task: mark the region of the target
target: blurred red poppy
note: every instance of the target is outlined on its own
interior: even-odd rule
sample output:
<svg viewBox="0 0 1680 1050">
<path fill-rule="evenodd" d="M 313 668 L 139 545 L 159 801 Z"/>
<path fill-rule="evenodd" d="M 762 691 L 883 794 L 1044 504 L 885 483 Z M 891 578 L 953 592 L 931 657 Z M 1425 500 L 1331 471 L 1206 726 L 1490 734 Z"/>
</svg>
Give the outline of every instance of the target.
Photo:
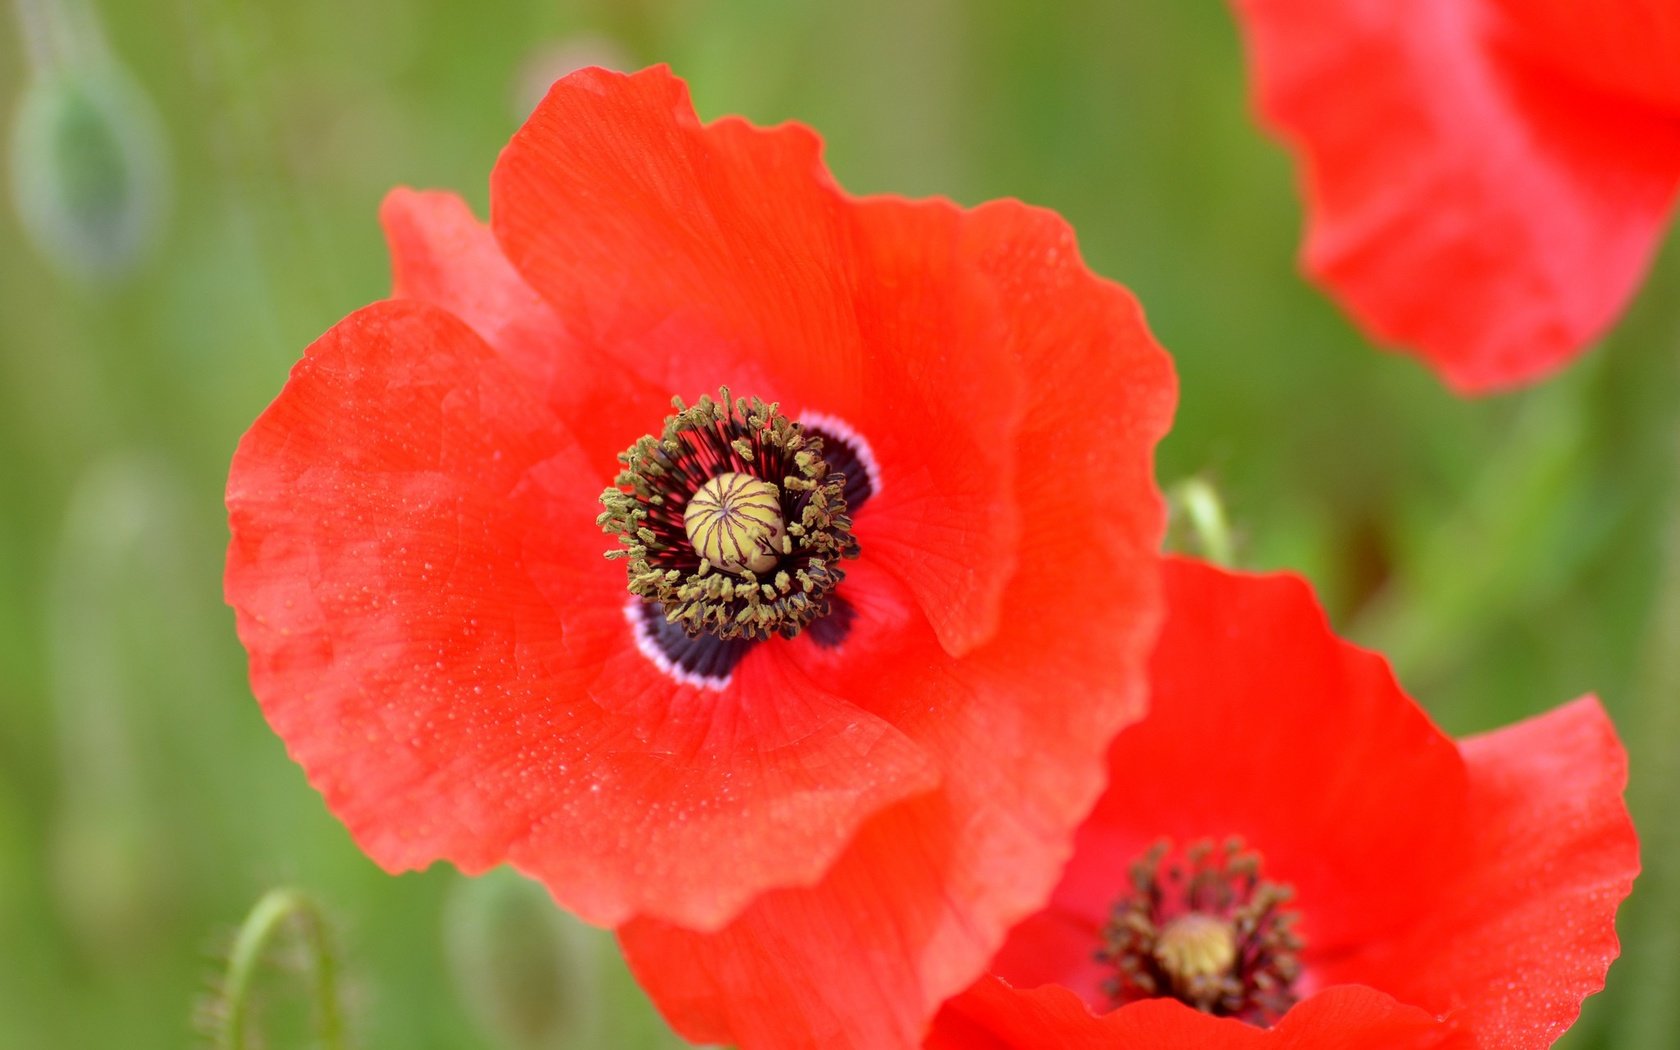
<svg viewBox="0 0 1680 1050">
<path fill-rule="evenodd" d="M 1233 0 L 1248 43 L 1259 110 L 1299 156 L 1307 200 L 1306 266 L 1375 338 L 1418 352 L 1460 393 L 1484 393 L 1535 380 L 1560 368 L 1609 327 L 1634 293 L 1667 226 L 1680 182 L 1680 10 L 1666 0 L 1605 0 L 1591 4 L 1546 0 Z"/>
<path fill-rule="evenodd" d="M 1177 560 L 1166 571 L 1168 618 L 1151 664 L 1151 714 L 1116 738 L 1110 757 L 1111 784 L 1077 837 L 1076 852 L 1048 906 L 1015 929 L 987 976 L 945 1007 L 927 1046 L 937 1049 L 1124 1046 L 1230 1048 L 1452 1047 L 1509 1050 L 1550 1046 L 1574 1020 L 1585 997 L 1599 990 L 1619 947 L 1612 920 L 1638 869 L 1638 842 L 1623 803 L 1625 753 L 1597 700 L 1582 699 L 1515 726 L 1454 743 L 1396 685 L 1385 659 L 1335 638 L 1307 585 L 1295 577 L 1249 577 Z"/>
<path fill-rule="evenodd" d="M 1164 519 L 1150 464 L 1176 398 L 1171 369 L 1128 292 L 1089 273 L 1061 219 L 1013 201 L 962 210 L 949 202 L 847 197 L 830 179 L 809 129 L 697 122 L 684 84 L 657 68 L 630 77 L 589 69 L 561 80 L 502 154 L 492 178 L 489 228 L 452 195 L 396 191 L 385 205 L 397 297 L 353 313 L 314 344 L 236 451 L 227 494 L 233 536 L 225 578 L 257 695 L 272 726 L 365 851 L 393 871 L 447 858 L 471 873 L 507 860 L 595 924 L 670 923 L 701 931 L 746 924 L 796 945 L 777 955 L 777 981 L 835 988 L 829 1007 L 857 1026 L 918 1034 L 940 1002 L 976 978 L 1012 923 L 1043 902 L 1103 781 L 1105 744 L 1143 709 L 1143 667 L 1159 613 L 1156 549 Z M 746 974 L 728 959 L 680 959 L 681 989 L 649 963 L 643 975 L 687 1030 L 764 1045 L 725 1016 Z M 841 945 L 774 911 L 777 888 L 817 883 L 857 894 L 843 979 L 830 972 Z"/>
</svg>

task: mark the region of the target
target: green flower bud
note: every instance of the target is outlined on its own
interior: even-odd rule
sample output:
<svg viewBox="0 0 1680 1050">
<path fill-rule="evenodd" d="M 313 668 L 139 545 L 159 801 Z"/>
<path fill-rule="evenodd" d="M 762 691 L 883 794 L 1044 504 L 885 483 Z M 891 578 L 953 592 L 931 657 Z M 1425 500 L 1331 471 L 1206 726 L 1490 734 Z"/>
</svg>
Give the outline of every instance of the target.
<svg viewBox="0 0 1680 1050">
<path fill-rule="evenodd" d="M 488 1034 L 511 1050 L 545 1050 L 602 1045 L 601 959 L 610 948 L 610 934 L 585 926 L 560 910 L 542 887 L 507 869 L 499 869 L 478 878 L 462 881 L 452 892 L 444 916 L 444 940 L 450 969 L 466 1007 Z"/>
<path fill-rule="evenodd" d="M 25 230 L 37 250 L 64 274 L 83 281 L 109 281 L 128 275 L 156 240 L 166 212 L 167 164 L 161 124 L 150 101 L 132 78 L 112 63 L 86 67 L 59 66 L 42 69 L 23 92 L 13 129 L 11 165 L 14 203 Z"/>
</svg>

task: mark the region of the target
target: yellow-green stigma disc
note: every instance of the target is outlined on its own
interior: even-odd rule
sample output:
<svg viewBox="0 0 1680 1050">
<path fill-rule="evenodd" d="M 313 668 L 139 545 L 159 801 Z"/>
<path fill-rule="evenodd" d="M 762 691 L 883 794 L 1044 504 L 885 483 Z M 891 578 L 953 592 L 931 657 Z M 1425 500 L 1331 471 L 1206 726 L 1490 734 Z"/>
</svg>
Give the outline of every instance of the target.
<svg viewBox="0 0 1680 1050">
<path fill-rule="evenodd" d="M 1170 920 L 1160 932 L 1153 954 L 1156 960 L 1178 989 L 1187 992 L 1195 990 L 1198 982 L 1227 975 L 1236 961 L 1237 947 L 1234 932 L 1228 922 L 1200 913 L 1193 912 Z"/>
<path fill-rule="evenodd" d="M 697 554 L 716 567 L 729 572 L 766 573 L 777 566 L 782 550 L 780 541 L 784 530 L 780 492 L 774 484 L 744 473 L 728 472 L 712 477 L 689 500 L 683 517 L 685 530 Z"/>
</svg>

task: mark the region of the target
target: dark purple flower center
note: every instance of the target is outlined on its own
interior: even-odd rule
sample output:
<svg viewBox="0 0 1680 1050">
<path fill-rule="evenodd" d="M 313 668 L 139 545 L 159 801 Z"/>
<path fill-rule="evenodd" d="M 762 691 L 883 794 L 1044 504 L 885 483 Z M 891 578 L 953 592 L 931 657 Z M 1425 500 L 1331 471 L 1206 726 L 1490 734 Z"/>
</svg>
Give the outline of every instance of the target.
<svg viewBox="0 0 1680 1050">
<path fill-rule="evenodd" d="M 603 496 L 599 524 L 620 544 L 606 555 L 627 562 L 627 585 L 635 600 L 628 617 L 641 649 L 665 669 L 719 687 L 753 644 L 778 636 L 791 639 L 807 629 L 820 645 L 841 644 L 856 613 L 833 592 L 845 575 L 838 563 L 859 553 L 851 516 L 876 486 L 866 453 L 838 421 L 822 420 L 809 427 L 785 418 L 774 404 L 754 398 L 731 399 L 726 387 L 717 400 L 704 395 L 690 408 L 679 397 L 659 436 L 644 436 L 618 457 L 623 467 Z"/>
</svg>

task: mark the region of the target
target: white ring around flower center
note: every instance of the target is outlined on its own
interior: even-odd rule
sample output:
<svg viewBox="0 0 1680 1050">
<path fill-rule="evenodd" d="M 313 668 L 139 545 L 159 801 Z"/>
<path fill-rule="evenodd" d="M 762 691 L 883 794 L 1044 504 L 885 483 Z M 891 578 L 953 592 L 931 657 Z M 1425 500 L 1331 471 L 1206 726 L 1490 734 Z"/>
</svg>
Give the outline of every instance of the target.
<svg viewBox="0 0 1680 1050">
<path fill-rule="evenodd" d="M 733 672 L 720 676 L 703 675 L 687 670 L 668 657 L 654 637 L 650 626 L 644 616 L 643 608 L 646 603 L 642 599 L 633 597 L 624 608 L 625 618 L 629 626 L 637 649 L 646 658 L 663 674 L 680 684 L 715 692 L 721 692 L 730 684 Z"/>
<path fill-rule="evenodd" d="M 816 429 L 835 435 L 850 445 L 863 469 L 870 485 L 870 498 L 878 497 L 882 490 L 882 480 L 876 458 L 871 445 L 855 428 L 839 417 L 819 412 L 805 412 L 799 416 L 798 421 L 802 427 Z"/>
</svg>

